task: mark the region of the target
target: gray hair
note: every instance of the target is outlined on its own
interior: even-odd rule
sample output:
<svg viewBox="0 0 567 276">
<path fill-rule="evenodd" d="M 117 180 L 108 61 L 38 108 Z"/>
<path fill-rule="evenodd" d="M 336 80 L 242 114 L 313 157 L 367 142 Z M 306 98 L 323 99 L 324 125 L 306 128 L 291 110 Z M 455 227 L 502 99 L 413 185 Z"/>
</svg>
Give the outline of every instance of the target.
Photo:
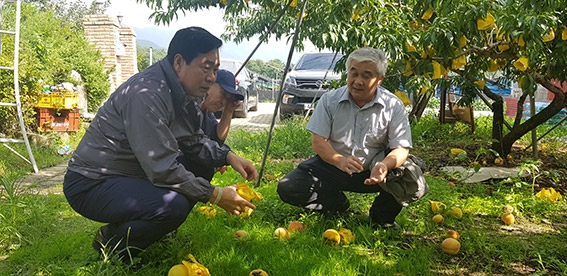
<svg viewBox="0 0 567 276">
<path fill-rule="evenodd" d="M 378 49 L 368 47 L 364 47 L 356 50 L 351 53 L 348 57 L 346 63 L 347 71 L 353 61 L 358 62 L 366 62 L 366 61 L 374 63 L 376 65 L 376 69 L 380 78 L 385 76 L 388 64 L 388 59 L 383 51 Z"/>
</svg>

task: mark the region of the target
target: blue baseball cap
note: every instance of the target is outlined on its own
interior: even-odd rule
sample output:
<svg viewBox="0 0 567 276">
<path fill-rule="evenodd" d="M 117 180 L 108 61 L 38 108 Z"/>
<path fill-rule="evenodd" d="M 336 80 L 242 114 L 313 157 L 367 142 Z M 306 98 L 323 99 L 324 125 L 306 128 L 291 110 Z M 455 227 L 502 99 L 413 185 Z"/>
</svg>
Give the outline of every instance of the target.
<svg viewBox="0 0 567 276">
<path fill-rule="evenodd" d="M 236 100 L 244 100 L 244 96 L 235 89 L 236 85 L 235 78 L 233 74 L 229 71 L 222 69 L 221 69 L 217 71 L 217 75 L 216 82 L 217 83 L 223 88 L 223 90 L 230 94 L 232 94 Z"/>
</svg>

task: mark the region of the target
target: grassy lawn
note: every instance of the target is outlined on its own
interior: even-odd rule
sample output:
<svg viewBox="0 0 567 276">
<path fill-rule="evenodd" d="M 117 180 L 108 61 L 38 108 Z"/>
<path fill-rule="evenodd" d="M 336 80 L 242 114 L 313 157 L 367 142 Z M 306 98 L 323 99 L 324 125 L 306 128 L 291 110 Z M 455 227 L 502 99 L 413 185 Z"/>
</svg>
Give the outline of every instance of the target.
<svg viewBox="0 0 567 276">
<path fill-rule="evenodd" d="M 350 193 L 351 209 L 346 213 L 332 216 L 308 212 L 281 202 L 276 192 L 277 181 L 311 154 L 310 137 L 301 121 L 288 121 L 275 129 L 261 185 L 256 189 L 265 199 L 255 202 L 258 209 L 246 218 L 229 216 L 218 207 L 216 216 L 208 218 L 196 209 L 204 204 L 198 204 L 174 238 L 167 238 L 151 246 L 135 261 L 146 265 L 134 271 L 126 265 L 99 256 L 91 247 L 91 241 L 100 224 L 81 217 L 68 206 L 59 185 L 48 194 L 30 193 L 18 180 L 27 165 L 11 158 L 0 161 L 0 174 L 3 188 L 0 192 L 0 275 L 166 275 L 171 267 L 192 255 L 214 275 L 248 275 L 254 269 L 262 268 L 270 275 L 524 275 L 567 275 L 567 202 L 564 198 L 556 203 L 534 197 L 534 184 L 528 179 L 513 178 L 480 183 L 466 184 L 434 171 L 425 175 L 431 191 L 424 198 L 406 207 L 397 218 L 402 230 L 373 228 L 367 215 L 374 196 Z M 467 127 L 458 124 L 441 126 L 434 120 L 424 119 L 414 125 L 414 153 L 427 160 L 432 168 L 441 166 L 432 152 L 449 152 L 447 148 L 434 147 L 439 140 L 453 139 L 451 145 L 465 148 L 472 143 L 488 145 L 488 140 L 479 138 L 490 132 L 489 123 L 480 121 L 474 136 Z M 259 171 L 268 138 L 268 132 L 250 133 L 235 129 L 229 136 L 228 144 L 239 154 L 254 161 Z M 355 240 L 349 244 L 332 245 L 322 240 L 323 231 L 331 229 L 348 228 L 355 234 Z M 444 253 L 441 244 L 449 230 L 456 230 L 460 235 L 460 251 L 454 255 Z M 291 221 L 299 221 L 308 227 L 304 231 L 292 232 L 289 240 L 274 239 L 273 232 L 277 227 L 287 227 Z M 68 157 L 59 157 L 47 146 L 37 154 L 38 163 L 43 167 L 62 162 Z M 231 185 L 244 180 L 230 168 L 226 174 L 215 176 L 214 185 Z M 444 223 L 434 223 L 430 201 L 440 201 L 447 207 L 440 211 Z M 500 219 L 505 205 L 514 206 L 515 223 L 507 226 Z M 238 229 L 249 232 L 249 239 L 237 240 L 232 237 Z M 448 211 L 451 207 L 459 207 L 463 212 L 462 218 L 452 217 Z M 565 136 L 566 128 L 560 128 L 552 135 Z M 560 155 L 555 145 L 546 149 Z M 4 149 L 0 149 L 0 155 L 8 156 Z M 470 153 L 470 162 L 476 154 Z"/>
</svg>

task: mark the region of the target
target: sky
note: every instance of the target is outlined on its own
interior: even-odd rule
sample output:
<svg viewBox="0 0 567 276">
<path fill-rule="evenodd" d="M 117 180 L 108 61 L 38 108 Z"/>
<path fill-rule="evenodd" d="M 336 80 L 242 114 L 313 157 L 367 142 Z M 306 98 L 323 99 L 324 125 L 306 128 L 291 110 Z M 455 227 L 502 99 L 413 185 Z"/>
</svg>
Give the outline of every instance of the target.
<svg viewBox="0 0 567 276">
<path fill-rule="evenodd" d="M 170 38 L 173 37 L 174 31 L 189 26 L 199 26 L 204 28 L 213 34 L 219 37 L 224 31 L 225 24 L 222 18 L 223 11 L 217 8 L 207 9 L 196 12 L 187 12 L 186 15 L 180 14 L 179 20 L 171 22 L 169 26 L 160 25 L 156 25 L 148 18 L 152 12 L 145 4 L 137 3 L 136 0 L 112 0 L 110 5 L 106 11 L 106 14 L 115 16 L 119 15 L 123 15 L 122 25 L 138 28 L 158 28 L 171 33 Z M 290 46 L 284 41 L 276 41 L 274 40 L 260 46 L 250 59 L 261 59 L 265 61 L 275 59 L 279 59 L 285 63 L 288 57 Z M 253 50 L 258 45 L 258 38 L 254 38 L 249 41 L 245 41 L 237 46 L 235 43 L 225 41 L 225 45 L 221 49 L 221 57 L 243 60 L 247 58 Z M 305 52 L 312 52 L 317 50 L 311 43 L 306 43 Z M 292 62 L 296 62 L 302 54 L 294 51 Z M 89 6 L 92 0 L 82 0 Z"/>
</svg>

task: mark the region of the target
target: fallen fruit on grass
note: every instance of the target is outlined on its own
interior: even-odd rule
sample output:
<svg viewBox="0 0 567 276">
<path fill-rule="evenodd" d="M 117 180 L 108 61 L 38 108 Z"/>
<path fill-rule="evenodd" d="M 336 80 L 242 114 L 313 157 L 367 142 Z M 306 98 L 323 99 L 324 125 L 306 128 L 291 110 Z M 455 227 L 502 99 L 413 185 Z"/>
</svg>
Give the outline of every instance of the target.
<svg viewBox="0 0 567 276">
<path fill-rule="evenodd" d="M 290 234 L 288 230 L 282 227 L 278 227 L 280 228 L 275 229 L 274 233 L 274 237 L 276 237 L 280 239 L 281 240 L 287 240 L 290 238 Z"/>
<path fill-rule="evenodd" d="M 292 221 L 288 226 L 289 231 L 292 232 L 300 231 L 305 230 L 306 226 L 302 223 L 297 221 Z"/>
<path fill-rule="evenodd" d="M 268 273 L 265 271 L 261 269 L 255 269 L 250 272 L 249 276 L 268 276 Z"/>
<path fill-rule="evenodd" d="M 340 238 L 340 242 L 342 242 L 344 244 L 349 244 L 354 241 L 355 237 L 355 235 L 351 230 L 344 228 L 340 228 L 338 232 L 339 232 Z"/>
<path fill-rule="evenodd" d="M 506 205 L 503 207 L 503 211 L 506 213 L 513 213 L 514 211 L 514 207 L 513 207 L 510 205 Z"/>
<path fill-rule="evenodd" d="M 442 249 L 445 253 L 449 254 L 454 255 L 458 253 L 460 249 L 460 242 L 457 240 L 453 238 L 447 238 L 443 240 L 442 245 Z"/>
<path fill-rule="evenodd" d="M 504 160 L 500 157 L 499 157 L 495 159 L 494 162 L 496 165 L 500 166 L 504 164 Z"/>
<path fill-rule="evenodd" d="M 450 151 L 451 155 L 456 157 L 457 156 L 460 154 L 465 153 L 466 155 L 466 151 L 462 149 L 458 148 L 452 148 Z"/>
<path fill-rule="evenodd" d="M 178 264 L 171 267 L 168 273 L 168 276 L 190 276 L 195 275 L 206 276 L 210 276 L 209 270 L 203 265 L 196 261 L 195 257 L 191 254 L 189 254 L 188 257 L 191 260 L 189 261 L 182 260 L 182 264 Z"/>
<path fill-rule="evenodd" d="M 430 201 L 431 209 L 433 212 L 438 213 L 442 212 L 446 207 L 447 206 L 443 203 L 439 201 Z"/>
<path fill-rule="evenodd" d="M 189 273 L 188 269 L 185 265 L 181 264 L 177 264 L 170 268 L 169 273 L 168 271 L 168 276 L 184 276 L 189 275 Z"/>
<path fill-rule="evenodd" d="M 333 229 L 327 229 L 323 234 L 323 238 L 324 240 L 336 245 L 337 245 L 341 242 L 341 238 L 340 234 L 337 230 Z"/>
<path fill-rule="evenodd" d="M 432 217 L 433 222 L 438 223 L 440 224 L 444 222 L 444 219 L 442 215 L 440 214 L 436 214 L 436 215 Z"/>
<path fill-rule="evenodd" d="M 460 238 L 460 234 L 457 231 L 453 230 L 449 230 L 446 235 L 449 238 L 453 238 L 457 240 Z"/>
<path fill-rule="evenodd" d="M 456 218 L 461 218 L 463 214 L 462 210 L 458 207 L 453 206 L 447 213 L 452 216 Z"/>
<path fill-rule="evenodd" d="M 505 213 L 501 216 L 501 220 L 507 225 L 511 225 L 515 222 L 515 218 L 513 214 L 511 213 Z"/>
<path fill-rule="evenodd" d="M 198 212 L 206 216 L 206 218 L 216 217 L 217 211 L 213 206 L 205 205 L 203 206 L 201 206 L 198 208 Z"/>
<path fill-rule="evenodd" d="M 250 237 L 248 232 L 244 230 L 238 230 L 234 233 L 233 237 L 234 239 L 241 240 L 248 240 Z"/>
</svg>

